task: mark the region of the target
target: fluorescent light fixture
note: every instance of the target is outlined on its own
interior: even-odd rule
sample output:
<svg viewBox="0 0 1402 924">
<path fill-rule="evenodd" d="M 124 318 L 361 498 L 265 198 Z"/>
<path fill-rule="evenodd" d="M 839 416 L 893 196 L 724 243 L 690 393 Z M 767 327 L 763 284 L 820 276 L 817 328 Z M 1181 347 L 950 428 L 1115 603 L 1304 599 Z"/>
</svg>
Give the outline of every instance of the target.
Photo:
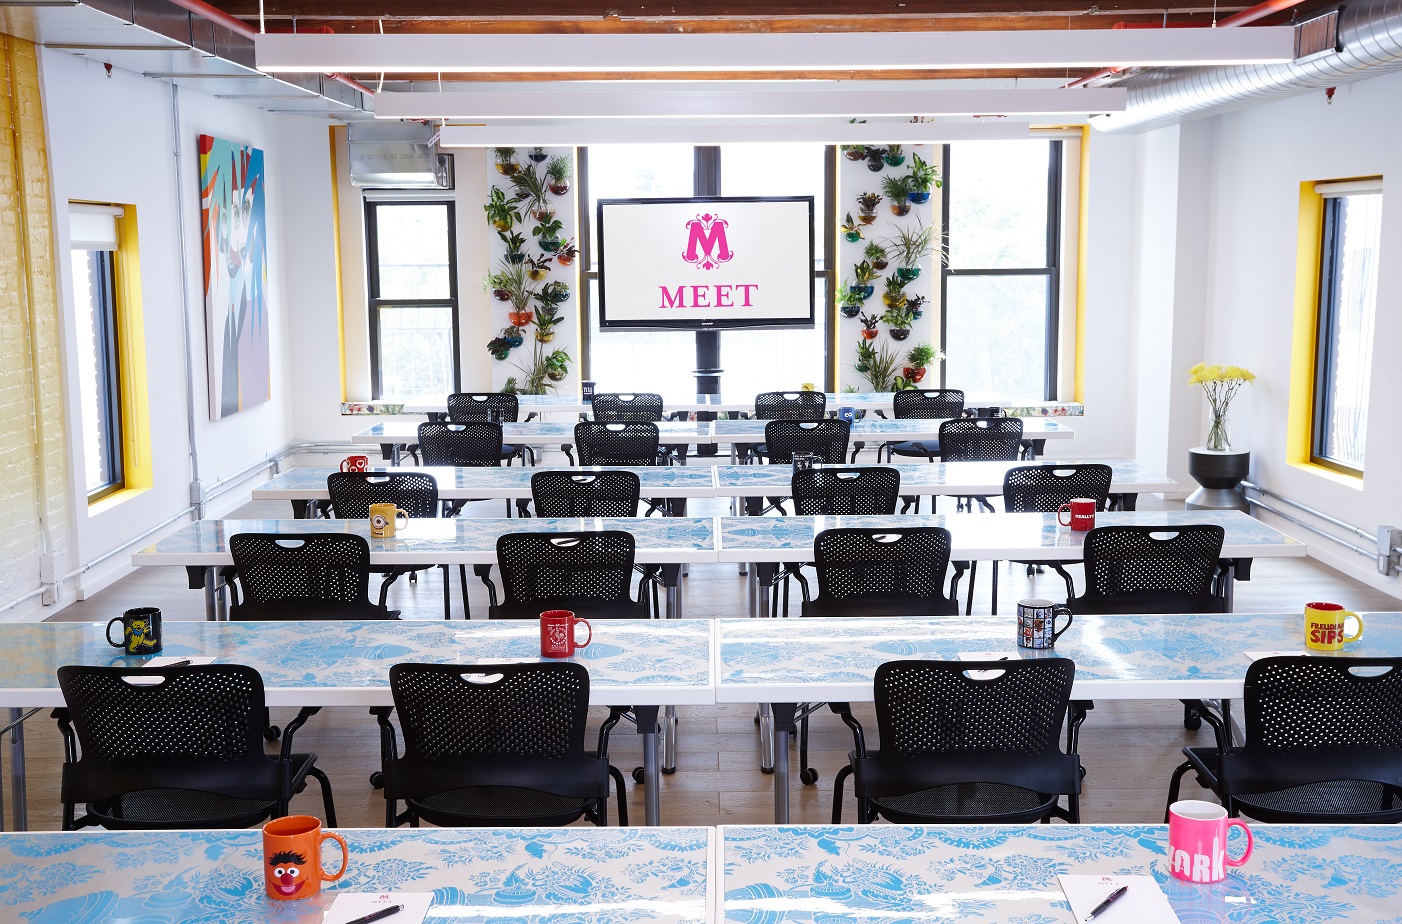
<svg viewBox="0 0 1402 924">
<path fill-rule="evenodd" d="M 723 84 L 708 89 L 680 90 L 634 88 L 625 84 L 609 90 L 500 92 L 491 89 L 439 92 L 384 92 L 375 96 L 375 117 L 386 119 L 462 119 L 486 120 L 530 117 L 537 120 L 610 118 L 615 119 L 649 119 L 675 117 L 707 118 L 898 117 L 938 115 L 1012 115 L 1077 114 L 1124 111 L 1128 92 L 1122 88 L 1077 89 L 848 91 L 835 81 L 831 87 L 783 89 L 772 92 L 734 89 Z"/>
<path fill-rule="evenodd" d="M 581 146 L 605 144 L 703 144 L 779 142 L 903 144 L 938 143 L 966 140 L 1015 140 L 1029 138 L 1029 124 L 1000 120 L 984 122 L 851 124 L 847 123 L 686 122 L 682 121 L 593 120 L 564 124 L 532 124 L 446 125 L 439 132 L 440 147 L 466 147 Z"/>
<path fill-rule="evenodd" d="M 1294 30 L 1289 25 L 1227 29 L 1046 30 L 874 33 L 614 34 L 415 34 L 381 35 L 260 34 L 254 39 L 257 68 L 270 72 L 503 73 L 757 71 L 871 71 L 982 68 L 1074 68 L 1265 63 L 1287 62 L 1294 57 Z"/>
</svg>

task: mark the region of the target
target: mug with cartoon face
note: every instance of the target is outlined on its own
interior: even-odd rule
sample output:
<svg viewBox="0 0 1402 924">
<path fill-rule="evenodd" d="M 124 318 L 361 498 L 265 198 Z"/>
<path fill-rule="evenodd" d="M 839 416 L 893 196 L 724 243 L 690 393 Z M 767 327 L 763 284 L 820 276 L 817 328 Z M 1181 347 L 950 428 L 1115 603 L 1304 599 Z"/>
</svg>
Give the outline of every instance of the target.
<svg viewBox="0 0 1402 924">
<path fill-rule="evenodd" d="M 108 643 L 114 647 L 122 648 L 127 655 L 151 655 L 162 651 L 161 632 L 161 609 L 153 607 L 140 607 L 126 610 L 121 616 L 112 618 L 107 625 L 106 634 Z M 111 636 L 111 628 L 119 623 L 121 627 L 121 638 L 115 641 Z"/>
<path fill-rule="evenodd" d="M 344 875 L 348 865 L 348 848 L 345 840 L 341 835 L 321 829 L 320 820 L 313 816 L 291 815 L 269 821 L 263 828 L 265 890 L 269 898 L 280 900 L 296 900 L 315 896 L 320 890 L 322 881 L 337 881 Z M 322 846 L 329 839 L 339 843 L 342 854 L 342 866 L 334 875 L 325 871 L 322 864 Z"/>
<path fill-rule="evenodd" d="M 397 530 L 408 526 L 409 514 L 392 503 L 369 504 L 368 508 L 371 537 L 378 539 L 395 537 Z"/>
</svg>

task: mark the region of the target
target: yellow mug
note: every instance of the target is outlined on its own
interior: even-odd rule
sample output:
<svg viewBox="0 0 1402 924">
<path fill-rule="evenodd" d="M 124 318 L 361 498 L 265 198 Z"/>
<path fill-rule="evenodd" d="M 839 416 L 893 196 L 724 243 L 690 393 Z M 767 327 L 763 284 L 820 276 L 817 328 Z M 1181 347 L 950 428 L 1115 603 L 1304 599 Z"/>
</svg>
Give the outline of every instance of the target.
<svg viewBox="0 0 1402 924">
<path fill-rule="evenodd" d="M 801 390 L 805 392 L 812 392 L 816 391 L 814 383 L 806 382 L 801 384 Z"/>
<path fill-rule="evenodd" d="M 1340 651 L 1345 643 L 1356 641 L 1362 637 L 1364 629 L 1363 619 L 1357 614 L 1346 610 L 1339 604 L 1320 602 L 1307 603 L 1304 611 L 1306 644 L 1309 649 L 1325 651 Z M 1357 623 L 1357 631 L 1351 635 L 1346 634 L 1345 625 L 1348 617 L 1353 617 Z"/>
<path fill-rule="evenodd" d="M 368 510 L 369 516 L 371 537 L 376 539 L 391 538 L 395 536 L 397 529 L 408 526 L 409 514 L 392 503 L 370 504 Z M 401 517 L 403 522 L 398 522 Z"/>
</svg>

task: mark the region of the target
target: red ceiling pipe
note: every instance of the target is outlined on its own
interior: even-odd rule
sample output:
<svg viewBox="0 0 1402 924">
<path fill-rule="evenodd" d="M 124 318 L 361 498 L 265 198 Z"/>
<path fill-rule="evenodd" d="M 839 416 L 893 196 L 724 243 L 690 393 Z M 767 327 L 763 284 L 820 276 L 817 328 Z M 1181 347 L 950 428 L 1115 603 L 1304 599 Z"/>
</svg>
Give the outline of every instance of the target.
<svg viewBox="0 0 1402 924">
<path fill-rule="evenodd" d="M 1215 27 L 1233 27 L 1247 24 L 1298 5 L 1305 0 L 1265 0 L 1265 1 L 1215 23 Z M 1064 88 L 1075 88 L 1105 77 L 1120 73 L 1121 69 L 1107 68 L 1069 83 Z"/>
<path fill-rule="evenodd" d="M 246 23 L 200 0 L 171 0 L 175 5 L 220 25 L 252 41 L 259 33 Z M 357 81 L 342 74 L 326 74 L 328 78 L 348 86 L 368 96 L 374 96 L 374 91 Z"/>
</svg>

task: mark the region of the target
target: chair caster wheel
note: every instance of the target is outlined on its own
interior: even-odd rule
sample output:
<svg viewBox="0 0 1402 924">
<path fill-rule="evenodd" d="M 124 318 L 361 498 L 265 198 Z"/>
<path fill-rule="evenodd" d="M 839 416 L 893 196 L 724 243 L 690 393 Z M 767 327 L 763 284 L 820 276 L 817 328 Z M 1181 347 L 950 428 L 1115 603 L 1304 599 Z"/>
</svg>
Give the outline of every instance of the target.
<svg viewBox="0 0 1402 924">
<path fill-rule="evenodd" d="M 263 735 L 265 739 L 270 742 L 276 742 L 280 737 L 281 731 L 279 727 L 270 725 L 264 731 Z"/>
<path fill-rule="evenodd" d="M 369 781 L 373 789 L 382 789 L 384 785 L 384 773 L 380 771 L 377 771 L 370 774 Z"/>
<path fill-rule="evenodd" d="M 669 768 L 665 767 L 660 768 L 660 772 L 664 775 L 674 775 L 676 772 L 676 767 Z"/>
<path fill-rule="evenodd" d="M 764 774 L 772 774 L 775 772 L 773 767 L 768 767 L 768 768 L 761 766 L 760 771 Z"/>
<path fill-rule="evenodd" d="M 818 779 L 818 772 L 813 768 L 809 767 L 803 769 L 800 774 L 800 781 L 805 785 L 812 785 L 816 783 Z"/>
<path fill-rule="evenodd" d="M 640 784 L 644 782 L 645 776 L 643 767 L 635 767 L 632 772 L 632 778 L 635 783 Z"/>
<path fill-rule="evenodd" d="M 1184 728 L 1191 731 L 1196 731 L 1200 729 L 1202 725 L 1202 718 L 1198 714 L 1184 717 Z"/>
</svg>

